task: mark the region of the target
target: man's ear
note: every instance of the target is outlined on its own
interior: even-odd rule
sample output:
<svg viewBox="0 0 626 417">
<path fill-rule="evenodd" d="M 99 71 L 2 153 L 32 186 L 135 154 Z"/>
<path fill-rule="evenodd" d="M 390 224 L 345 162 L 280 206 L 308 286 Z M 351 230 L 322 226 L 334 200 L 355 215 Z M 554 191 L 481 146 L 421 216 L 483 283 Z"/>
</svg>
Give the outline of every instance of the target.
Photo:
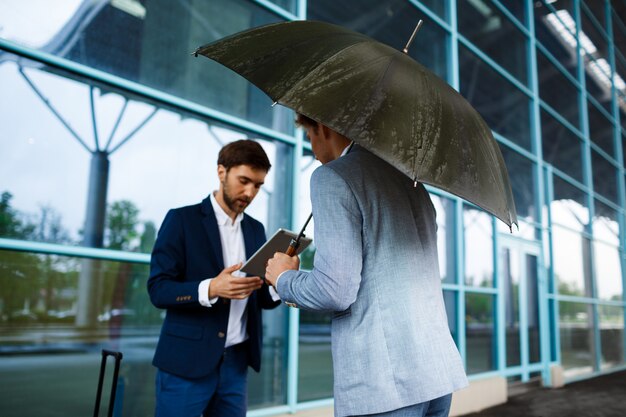
<svg viewBox="0 0 626 417">
<path fill-rule="evenodd" d="M 332 130 L 328 127 L 327 126 L 320 123 L 318 123 L 318 126 L 320 130 L 322 138 L 326 140 L 330 139 L 330 136 L 332 132 Z"/>
<path fill-rule="evenodd" d="M 227 170 L 223 165 L 219 164 L 217 168 L 217 172 L 220 183 L 224 181 L 227 171 Z"/>
</svg>

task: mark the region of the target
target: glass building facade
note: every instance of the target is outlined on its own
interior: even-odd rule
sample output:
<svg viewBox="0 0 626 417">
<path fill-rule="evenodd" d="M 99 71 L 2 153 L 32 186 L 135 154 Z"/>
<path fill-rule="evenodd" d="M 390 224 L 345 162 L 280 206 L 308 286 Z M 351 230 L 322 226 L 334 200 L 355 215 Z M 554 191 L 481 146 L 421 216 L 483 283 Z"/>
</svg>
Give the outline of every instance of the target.
<svg viewBox="0 0 626 417">
<path fill-rule="evenodd" d="M 314 18 L 348 27 L 402 50 L 419 19 L 426 21 L 408 53 L 454 87 L 479 111 L 495 134 L 508 168 L 520 222 L 513 232 L 490 215 L 454 196 L 429 187 L 437 212 L 440 267 L 450 329 L 471 379 L 495 374 L 522 383 L 540 379 L 550 386 L 550 367 L 560 365 L 568 382 L 624 368 L 624 319 L 626 87 L 626 4 L 624 0 L 337 0 L 115 0 L 46 2 L 23 0 L 0 1 L 0 383 L 0 415 L 85 415 L 93 408 L 101 348 L 123 351 L 119 397 L 123 416 L 152 415 L 155 368 L 150 364 L 164 314 L 151 305 L 146 292 L 150 252 L 160 223 L 169 208 L 196 203 L 217 187 L 216 154 L 225 143 L 245 137 L 259 139 L 274 165 L 263 188 L 248 211 L 272 233 L 277 227 L 299 229 L 310 212 L 308 181 L 317 164 L 289 109 L 271 105 L 271 100 L 244 79 L 210 60 L 190 55 L 198 46 L 251 27 L 282 21 Z M 273 415 L 332 403 L 330 316 L 281 307 L 266 314 L 262 372 L 249 374 L 249 415 Z M 313 251 L 303 254 L 303 266 L 311 268 Z"/>
</svg>

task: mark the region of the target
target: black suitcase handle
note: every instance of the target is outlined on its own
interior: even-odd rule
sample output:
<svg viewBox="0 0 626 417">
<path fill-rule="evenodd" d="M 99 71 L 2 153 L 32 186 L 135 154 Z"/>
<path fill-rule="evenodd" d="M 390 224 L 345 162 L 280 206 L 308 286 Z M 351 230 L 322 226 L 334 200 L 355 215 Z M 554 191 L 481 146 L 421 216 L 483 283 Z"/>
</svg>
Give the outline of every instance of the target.
<svg viewBox="0 0 626 417">
<path fill-rule="evenodd" d="M 123 357 L 122 353 L 108 350 L 102 348 L 102 356 L 99 379 L 96 399 L 94 413 L 94 417 L 98 417 L 101 399 L 104 376 L 106 365 L 107 356 L 113 356 L 115 360 L 115 365 L 110 397 L 108 413 L 108 417 L 112 417 L 113 415 L 115 400 L 118 379 L 120 364 Z"/>
</svg>

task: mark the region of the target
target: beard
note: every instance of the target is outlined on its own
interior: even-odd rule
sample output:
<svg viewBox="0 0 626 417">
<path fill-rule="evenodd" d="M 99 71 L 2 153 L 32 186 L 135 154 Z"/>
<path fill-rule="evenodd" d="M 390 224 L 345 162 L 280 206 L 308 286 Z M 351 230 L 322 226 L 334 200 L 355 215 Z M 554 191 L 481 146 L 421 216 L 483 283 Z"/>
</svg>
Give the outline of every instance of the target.
<svg viewBox="0 0 626 417">
<path fill-rule="evenodd" d="M 223 198 L 224 202 L 230 210 L 238 214 L 242 213 L 247 207 L 251 201 L 250 199 L 245 197 L 237 198 L 231 195 L 229 188 L 227 185 L 227 178 L 223 183 Z"/>
</svg>

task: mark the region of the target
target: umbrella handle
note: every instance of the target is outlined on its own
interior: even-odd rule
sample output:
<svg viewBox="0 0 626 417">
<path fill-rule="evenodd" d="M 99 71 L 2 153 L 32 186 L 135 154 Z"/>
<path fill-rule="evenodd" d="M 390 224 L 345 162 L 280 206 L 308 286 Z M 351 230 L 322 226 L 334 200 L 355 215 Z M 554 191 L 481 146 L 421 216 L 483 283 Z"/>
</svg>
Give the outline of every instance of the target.
<svg viewBox="0 0 626 417">
<path fill-rule="evenodd" d="M 285 253 L 289 256 L 293 256 L 295 255 L 300 243 L 298 239 L 291 239 L 291 241 Z"/>
</svg>

